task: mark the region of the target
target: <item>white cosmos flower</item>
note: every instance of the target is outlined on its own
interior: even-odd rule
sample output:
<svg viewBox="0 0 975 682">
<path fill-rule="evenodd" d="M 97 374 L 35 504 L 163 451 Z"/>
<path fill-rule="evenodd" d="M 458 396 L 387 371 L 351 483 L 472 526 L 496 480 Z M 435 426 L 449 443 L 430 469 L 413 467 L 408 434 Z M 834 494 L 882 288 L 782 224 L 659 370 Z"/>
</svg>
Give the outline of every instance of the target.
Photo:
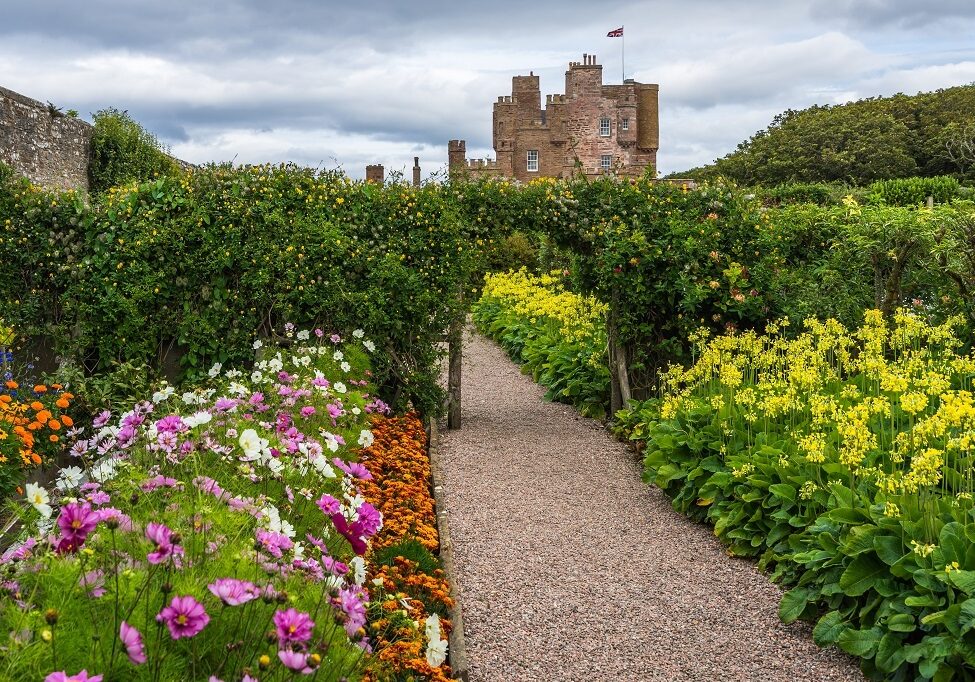
<svg viewBox="0 0 975 682">
<path fill-rule="evenodd" d="M 370 352 L 374 352 L 375 350 L 375 345 L 372 341 L 368 340 L 364 340 L 366 341 L 363 341 L 363 345 L 366 349 L 366 350 Z"/>
<path fill-rule="evenodd" d="M 83 473 L 80 468 L 71 466 L 63 468 L 60 472 L 57 482 L 57 486 L 63 490 L 70 490 L 79 486 L 83 479 Z"/>
<path fill-rule="evenodd" d="M 361 410 L 359 407 L 355 406 L 350 409 L 350 411 L 353 415 L 358 416 L 361 414 Z"/>
<path fill-rule="evenodd" d="M 191 428 L 191 429 L 208 423 L 212 420 L 212 415 L 208 412 L 204 411 L 200 411 L 188 417 L 183 418 L 183 422 Z"/>
<path fill-rule="evenodd" d="M 280 354 L 276 357 L 271 359 L 268 363 L 268 369 L 274 372 L 280 372 L 283 368 L 283 363 Z"/>
<path fill-rule="evenodd" d="M 322 455 L 318 455 L 311 460 L 311 463 L 319 474 L 326 478 L 336 478 L 336 472 L 329 462 L 327 458 Z M 336 451 L 338 446 L 336 441 Z"/>
<path fill-rule="evenodd" d="M 52 514 L 52 509 L 49 503 L 50 499 L 48 492 L 45 488 L 33 483 L 28 483 L 26 486 L 26 497 L 28 501 L 40 514 L 45 519 L 49 519 Z"/>
<path fill-rule="evenodd" d="M 426 653 L 426 661 L 432 668 L 436 668 L 443 664 L 446 659 L 448 644 L 446 640 L 432 640 L 428 642 Z"/>
<path fill-rule="evenodd" d="M 351 371 L 352 368 L 349 362 L 343 361 L 340 366 L 343 372 L 347 373 Z"/>
<path fill-rule="evenodd" d="M 346 385 L 342 382 L 335 382 L 332 387 L 335 392 L 342 394 L 346 393 L 347 389 Z"/>
<path fill-rule="evenodd" d="M 424 632 L 428 640 L 439 640 L 442 638 L 440 620 L 438 615 L 435 613 L 427 617 L 424 623 Z"/>
<path fill-rule="evenodd" d="M 360 329 L 355 329 L 352 333 L 353 337 L 357 339 L 359 339 L 363 338 L 365 334 L 364 330 Z"/>
<path fill-rule="evenodd" d="M 237 382 L 232 382 L 228 388 L 228 392 L 234 395 L 243 396 L 248 394 L 249 392 L 248 388 L 242 384 Z"/>
<path fill-rule="evenodd" d="M 116 468 L 118 460 L 113 458 L 111 459 L 105 459 L 93 468 L 90 473 L 92 479 L 100 483 L 105 483 L 116 476 Z"/>
<path fill-rule="evenodd" d="M 352 571 L 355 585 L 360 586 L 364 583 L 366 574 L 364 560 L 361 556 L 357 556 L 349 561 Z"/>
<path fill-rule="evenodd" d="M 310 338 L 310 332 L 307 330 L 302 330 L 297 332 L 296 337 L 298 340 L 305 341 Z"/>
<path fill-rule="evenodd" d="M 211 368 L 208 372 L 208 376 L 211 378 L 216 378 L 220 373 L 222 369 L 222 364 L 217 361 Z"/>
<path fill-rule="evenodd" d="M 332 452 L 336 452 L 338 450 L 339 446 L 338 440 L 336 439 L 335 435 L 329 432 L 323 432 L 322 436 L 324 440 L 325 447 Z"/>
<path fill-rule="evenodd" d="M 240 435 L 238 439 L 239 444 L 243 450 L 247 461 L 259 459 L 264 450 L 268 445 L 268 441 L 260 437 L 254 429 L 246 429 Z"/>
<path fill-rule="evenodd" d="M 333 360 L 337 361 L 341 361 L 344 359 L 344 355 L 342 351 L 336 350 L 333 354 Z"/>
<path fill-rule="evenodd" d="M 156 404 L 168 400 L 175 392 L 175 388 L 167 385 L 160 390 L 153 393 L 152 398 L 152 402 Z"/>
<path fill-rule="evenodd" d="M 374 441 L 374 437 L 372 431 L 367 429 L 363 429 L 360 433 L 358 440 L 358 444 L 362 447 L 368 448 L 372 445 Z"/>
<path fill-rule="evenodd" d="M 266 465 L 271 472 L 275 474 L 280 474 L 284 470 L 284 466 L 283 462 L 279 458 L 271 457 L 267 459 Z"/>
<path fill-rule="evenodd" d="M 299 561 L 304 559 L 304 545 L 300 542 L 294 542 L 292 550 L 294 559 Z M 299 336 L 303 332 L 298 332 Z"/>
<path fill-rule="evenodd" d="M 250 377 L 251 381 L 256 384 L 263 382 L 264 376 L 262 372 L 258 370 L 252 372 Z"/>
<path fill-rule="evenodd" d="M 258 339 L 254 341 L 253 346 L 252 346 L 254 350 L 257 350 L 263 347 L 263 342 L 259 339 Z"/>
<path fill-rule="evenodd" d="M 225 377 L 232 380 L 239 378 L 243 376 L 243 372 L 237 369 L 232 369 L 225 372 Z"/>
</svg>

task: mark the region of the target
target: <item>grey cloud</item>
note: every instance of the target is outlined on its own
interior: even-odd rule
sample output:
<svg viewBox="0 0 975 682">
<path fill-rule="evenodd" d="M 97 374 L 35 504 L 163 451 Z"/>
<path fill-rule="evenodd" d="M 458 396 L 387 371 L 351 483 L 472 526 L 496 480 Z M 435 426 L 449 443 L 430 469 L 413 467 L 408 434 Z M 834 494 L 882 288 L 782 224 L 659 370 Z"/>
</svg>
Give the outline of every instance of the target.
<svg viewBox="0 0 975 682">
<path fill-rule="evenodd" d="M 811 6 L 810 15 L 815 19 L 821 21 L 837 21 L 860 28 L 875 28 L 879 26 L 894 26 L 904 28 L 917 28 L 937 23 L 945 23 L 960 19 L 975 19 L 975 4 L 970 0 L 818 0 Z"/>
</svg>

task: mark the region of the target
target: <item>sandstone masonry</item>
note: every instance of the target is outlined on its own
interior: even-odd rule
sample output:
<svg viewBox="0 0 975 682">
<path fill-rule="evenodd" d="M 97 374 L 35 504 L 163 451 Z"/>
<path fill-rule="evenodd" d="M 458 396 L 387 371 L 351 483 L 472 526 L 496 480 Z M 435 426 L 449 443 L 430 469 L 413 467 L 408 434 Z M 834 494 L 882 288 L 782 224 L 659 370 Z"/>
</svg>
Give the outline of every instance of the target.
<svg viewBox="0 0 975 682">
<path fill-rule="evenodd" d="M 65 116 L 48 105 L 0 87 L 0 160 L 37 184 L 51 188 L 88 190 L 89 183 L 88 173 L 93 126 L 77 118 Z"/>
<path fill-rule="evenodd" d="M 565 94 L 547 95 L 544 110 L 541 106 L 539 78 L 534 75 L 512 77 L 512 95 L 499 97 L 494 106 L 493 146 L 497 157 L 494 161 L 466 158 L 466 141 L 453 139 L 447 144 L 450 174 L 468 174 L 472 176 L 502 176 L 524 181 L 539 177 L 566 177 L 578 172 L 593 176 L 610 173 L 626 177 L 640 177 L 648 167 L 654 171 L 659 144 L 658 84 L 642 84 L 628 78 L 622 85 L 602 85 L 602 65 L 596 63 L 596 55 L 583 55 L 583 62 L 570 62 L 566 75 Z"/>
</svg>

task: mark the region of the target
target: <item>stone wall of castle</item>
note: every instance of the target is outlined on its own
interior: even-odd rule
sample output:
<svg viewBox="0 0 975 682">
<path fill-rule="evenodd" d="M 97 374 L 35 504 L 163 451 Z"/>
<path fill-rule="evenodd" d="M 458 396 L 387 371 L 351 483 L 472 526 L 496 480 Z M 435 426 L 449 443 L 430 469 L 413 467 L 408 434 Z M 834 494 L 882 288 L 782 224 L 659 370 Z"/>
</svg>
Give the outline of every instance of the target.
<svg viewBox="0 0 975 682">
<path fill-rule="evenodd" d="M 513 76 L 511 96 L 500 96 L 494 106 L 494 125 L 493 136 L 496 159 L 492 161 L 466 159 L 466 143 L 462 140 L 451 140 L 448 145 L 449 168 L 452 174 L 464 173 L 473 176 L 503 176 L 526 182 L 537 177 L 566 177 L 578 172 L 593 176 L 610 173 L 625 177 L 639 177 L 648 167 L 654 171 L 659 143 L 658 86 L 629 80 L 619 85 L 602 85 L 602 69 L 594 55 L 583 55 L 583 62 L 570 62 L 566 75 L 565 94 L 548 95 L 542 109 L 538 76 Z M 609 122 L 608 130 L 600 122 Z"/>
<path fill-rule="evenodd" d="M 37 184 L 51 188 L 88 190 L 89 183 L 88 173 L 93 126 L 77 118 L 66 116 L 48 105 L 0 87 L 0 161 Z"/>
</svg>

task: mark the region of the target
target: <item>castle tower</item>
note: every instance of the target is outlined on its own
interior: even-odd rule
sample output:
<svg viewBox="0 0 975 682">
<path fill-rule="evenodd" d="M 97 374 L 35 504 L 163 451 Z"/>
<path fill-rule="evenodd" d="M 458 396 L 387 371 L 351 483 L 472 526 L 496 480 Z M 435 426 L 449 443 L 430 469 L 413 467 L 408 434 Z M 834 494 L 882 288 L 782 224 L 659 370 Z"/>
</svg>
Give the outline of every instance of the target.
<svg viewBox="0 0 975 682">
<path fill-rule="evenodd" d="M 412 171 L 412 183 L 414 187 L 419 187 L 421 183 L 421 169 L 419 163 L 419 157 L 414 157 L 414 165 Z"/>
<path fill-rule="evenodd" d="M 466 140 L 448 140 L 448 171 L 452 174 L 463 171 L 467 167 L 466 154 Z"/>
<path fill-rule="evenodd" d="M 384 166 L 377 164 L 375 165 L 366 165 L 366 182 L 370 182 L 378 184 L 384 184 Z"/>
</svg>

